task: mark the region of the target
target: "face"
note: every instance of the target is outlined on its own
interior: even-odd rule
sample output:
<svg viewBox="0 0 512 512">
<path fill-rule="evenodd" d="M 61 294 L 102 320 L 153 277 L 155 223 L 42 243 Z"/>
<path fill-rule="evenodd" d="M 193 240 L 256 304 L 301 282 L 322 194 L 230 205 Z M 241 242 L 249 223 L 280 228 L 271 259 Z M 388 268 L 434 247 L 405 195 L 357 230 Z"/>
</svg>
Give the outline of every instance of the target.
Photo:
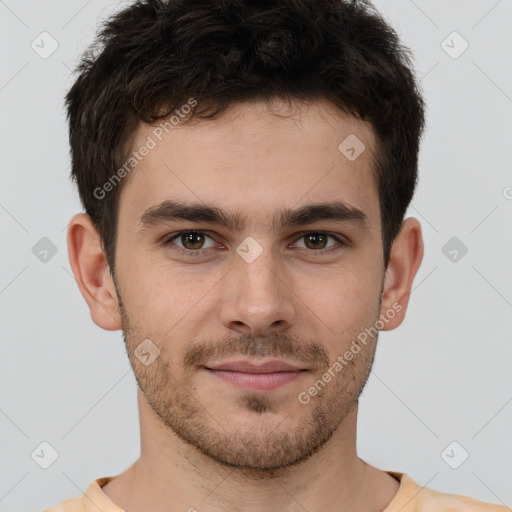
<svg viewBox="0 0 512 512">
<path fill-rule="evenodd" d="M 115 278 L 127 351 L 139 385 L 150 407 L 171 432 L 218 462 L 265 473 L 304 461 L 321 448 L 333 435 L 355 405 L 369 375 L 375 351 L 376 337 L 363 344 L 357 336 L 375 325 L 381 311 L 381 294 L 384 275 L 378 193 L 372 171 L 375 140 L 370 125 L 345 115 L 325 101 L 310 103 L 276 104 L 272 113 L 263 102 L 236 104 L 218 119 L 177 126 L 158 142 L 151 126 L 140 126 L 133 141 L 133 150 L 142 147 L 151 136 L 157 143 L 124 183 L 120 199 Z M 350 134 L 364 143 L 365 149 L 355 160 L 350 150 L 343 152 L 338 147 Z M 330 369 L 331 378 L 317 384 Z M 343 355 L 352 349 L 353 357 L 349 360 Z M 342 370 L 334 363 L 344 360 Z"/>
</svg>

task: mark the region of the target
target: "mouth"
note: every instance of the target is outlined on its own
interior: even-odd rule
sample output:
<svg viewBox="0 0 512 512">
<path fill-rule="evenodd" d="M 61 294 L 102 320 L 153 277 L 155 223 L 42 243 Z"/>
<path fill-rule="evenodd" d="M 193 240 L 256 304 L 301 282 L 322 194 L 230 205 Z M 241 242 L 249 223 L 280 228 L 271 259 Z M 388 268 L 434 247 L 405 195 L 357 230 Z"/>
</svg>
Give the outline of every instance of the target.
<svg viewBox="0 0 512 512">
<path fill-rule="evenodd" d="M 263 362 L 239 360 L 204 366 L 204 369 L 211 375 L 239 388 L 254 391 L 272 391 L 294 381 L 307 373 L 309 369 L 280 360 L 266 360 Z"/>
</svg>

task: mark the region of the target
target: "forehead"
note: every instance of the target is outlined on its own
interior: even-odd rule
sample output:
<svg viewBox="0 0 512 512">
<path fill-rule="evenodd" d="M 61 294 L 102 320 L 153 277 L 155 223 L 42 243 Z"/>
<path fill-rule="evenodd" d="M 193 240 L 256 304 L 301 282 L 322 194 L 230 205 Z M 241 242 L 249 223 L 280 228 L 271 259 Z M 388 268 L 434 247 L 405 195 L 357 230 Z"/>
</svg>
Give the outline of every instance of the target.
<svg viewBox="0 0 512 512">
<path fill-rule="evenodd" d="M 165 132 L 157 123 L 153 126 L 141 124 L 132 138 L 131 151 L 141 153 L 144 146 L 150 148 L 138 162 L 123 187 L 120 200 L 119 218 L 134 224 L 147 209 L 169 200 L 196 203 L 202 202 L 235 212 L 260 224 L 275 219 L 275 211 L 312 203 L 342 201 L 364 212 L 373 224 L 379 218 L 378 191 L 373 172 L 376 141 L 370 124 L 343 113 L 328 101 L 318 100 L 314 102 L 275 103 L 270 106 L 262 101 L 247 102 L 234 104 L 218 118 L 210 120 L 195 120 L 191 123 L 167 125 Z"/>
</svg>

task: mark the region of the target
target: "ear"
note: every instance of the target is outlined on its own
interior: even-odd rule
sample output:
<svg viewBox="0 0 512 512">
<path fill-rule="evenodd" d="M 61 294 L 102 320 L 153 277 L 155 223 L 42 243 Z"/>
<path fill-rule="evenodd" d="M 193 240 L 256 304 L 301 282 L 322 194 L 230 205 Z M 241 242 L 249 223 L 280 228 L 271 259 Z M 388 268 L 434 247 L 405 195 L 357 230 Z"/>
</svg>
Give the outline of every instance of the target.
<svg viewBox="0 0 512 512">
<path fill-rule="evenodd" d="M 399 326 L 404 320 L 414 279 L 423 259 L 424 249 L 421 226 L 418 220 L 414 218 L 409 218 L 403 221 L 400 231 L 392 245 L 390 257 L 384 280 L 381 310 L 380 311 L 384 326 L 381 330 L 392 330 Z M 395 313 L 392 319 L 390 314 L 391 310 Z"/>
<path fill-rule="evenodd" d="M 89 307 L 92 320 L 100 327 L 106 330 L 118 330 L 122 328 L 117 296 L 114 284 L 104 252 L 101 239 L 89 216 L 85 214 L 77 214 L 69 221 L 67 236 L 67 241 L 70 264 L 78 286 Z"/>
</svg>

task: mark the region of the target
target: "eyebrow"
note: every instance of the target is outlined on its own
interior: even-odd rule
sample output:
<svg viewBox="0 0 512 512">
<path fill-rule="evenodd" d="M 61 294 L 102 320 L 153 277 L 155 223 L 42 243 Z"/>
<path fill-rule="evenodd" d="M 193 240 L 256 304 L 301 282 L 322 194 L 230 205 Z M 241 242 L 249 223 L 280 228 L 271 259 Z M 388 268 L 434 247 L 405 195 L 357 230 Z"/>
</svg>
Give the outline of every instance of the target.
<svg viewBox="0 0 512 512">
<path fill-rule="evenodd" d="M 139 225 L 140 231 L 165 222 L 176 220 L 185 220 L 198 223 L 203 222 L 224 227 L 235 232 L 242 232 L 246 225 L 245 220 L 240 214 L 202 203 L 189 203 L 168 200 L 149 208 L 140 216 Z M 297 209 L 283 208 L 274 213 L 271 224 L 271 232 L 276 232 L 287 227 L 303 225 L 324 220 L 347 222 L 364 227 L 369 226 L 369 219 L 363 211 L 353 206 L 341 201 L 310 204 Z"/>
</svg>

